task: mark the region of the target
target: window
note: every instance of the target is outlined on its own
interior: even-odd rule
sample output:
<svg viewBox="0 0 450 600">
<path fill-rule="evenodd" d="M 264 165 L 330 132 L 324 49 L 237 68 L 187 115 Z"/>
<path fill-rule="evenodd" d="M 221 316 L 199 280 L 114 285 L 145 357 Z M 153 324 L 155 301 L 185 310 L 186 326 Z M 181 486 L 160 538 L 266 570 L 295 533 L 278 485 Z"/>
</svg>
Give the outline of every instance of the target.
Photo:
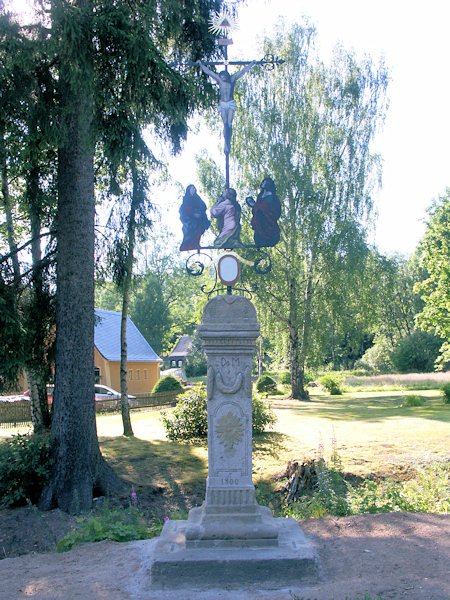
<svg viewBox="0 0 450 600">
<path fill-rule="evenodd" d="M 178 367 L 182 367 L 183 363 L 182 360 L 179 360 L 178 363 Z"/>
<path fill-rule="evenodd" d="M 95 383 L 100 383 L 101 377 L 100 370 L 98 367 L 94 367 L 94 379 Z"/>
<path fill-rule="evenodd" d="M 133 371 L 130 369 L 128 372 L 128 377 L 130 381 L 133 380 Z"/>
<path fill-rule="evenodd" d="M 171 361 L 171 366 L 174 367 L 176 366 L 176 361 L 174 360 Z"/>
<path fill-rule="evenodd" d="M 137 369 L 136 374 L 136 380 L 140 380 L 140 371 L 141 370 Z"/>
<path fill-rule="evenodd" d="M 147 369 L 144 369 L 144 380 L 147 380 L 148 376 L 148 372 Z"/>
</svg>

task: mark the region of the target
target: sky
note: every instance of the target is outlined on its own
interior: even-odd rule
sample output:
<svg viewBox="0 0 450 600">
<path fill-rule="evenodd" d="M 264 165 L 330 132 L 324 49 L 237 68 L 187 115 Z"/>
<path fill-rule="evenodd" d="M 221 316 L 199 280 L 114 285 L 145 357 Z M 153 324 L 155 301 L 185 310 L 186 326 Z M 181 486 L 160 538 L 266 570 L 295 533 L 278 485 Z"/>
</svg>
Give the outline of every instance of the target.
<svg viewBox="0 0 450 600">
<path fill-rule="evenodd" d="M 450 79 L 449 75 L 450 41 L 448 31 L 450 4 L 447 0 L 378 0 L 374 2 L 367 0 L 248 0 L 239 13 L 237 30 L 232 35 L 234 43 L 228 51 L 231 58 L 258 58 L 259 41 L 266 35 L 270 35 L 280 15 L 288 22 L 301 22 L 305 15 L 317 30 L 317 46 L 321 57 L 325 62 L 329 61 L 334 46 L 339 42 L 348 50 L 353 50 L 360 59 L 369 54 L 376 63 L 383 56 L 390 73 L 391 80 L 388 89 L 389 106 L 383 128 L 374 141 L 373 150 L 381 154 L 383 167 L 383 186 L 374 196 L 378 216 L 375 229 L 368 238 L 384 254 L 398 253 L 408 255 L 414 251 L 425 230 L 427 215 L 426 210 L 450 185 Z M 182 155 L 174 165 L 180 175 L 193 170 L 192 155 L 202 147 L 201 140 L 190 137 Z"/>
<path fill-rule="evenodd" d="M 383 56 L 392 77 L 387 92 L 390 104 L 383 129 L 374 140 L 373 150 L 381 154 L 383 162 L 383 186 L 374 196 L 378 216 L 374 233 L 368 239 L 384 254 L 398 253 L 406 255 L 413 252 L 425 231 L 426 210 L 450 185 L 450 115 L 449 111 L 450 87 L 449 67 L 450 41 L 448 30 L 450 7 L 448 0 L 305 0 L 247 0 L 239 7 L 238 28 L 232 35 L 234 43 L 229 50 L 230 58 L 260 58 L 260 43 L 265 35 L 271 35 L 275 24 L 281 16 L 288 22 L 301 22 L 305 16 L 317 30 L 317 48 L 322 59 L 328 63 L 333 47 L 340 41 L 346 50 L 353 50 L 360 59 L 369 54 L 376 63 Z M 211 149 L 211 141 L 204 134 L 191 131 L 180 157 L 170 162 L 170 173 L 184 188 L 190 183 L 196 183 L 195 168 L 195 154 L 206 148 Z M 181 239 L 181 227 L 177 220 L 177 207 L 182 202 L 178 190 L 154 190 L 154 201 L 161 209 L 163 222 Z M 9 0 L 8 4 L 19 11 L 31 0 Z"/>
</svg>

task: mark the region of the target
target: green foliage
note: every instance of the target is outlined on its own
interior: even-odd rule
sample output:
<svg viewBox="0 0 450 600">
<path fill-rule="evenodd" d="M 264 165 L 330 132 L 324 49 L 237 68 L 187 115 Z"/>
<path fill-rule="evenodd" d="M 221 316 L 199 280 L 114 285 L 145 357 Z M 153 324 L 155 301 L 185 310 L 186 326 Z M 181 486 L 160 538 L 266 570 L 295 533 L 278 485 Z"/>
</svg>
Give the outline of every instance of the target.
<svg viewBox="0 0 450 600">
<path fill-rule="evenodd" d="M 166 432 L 167 437 L 172 440 L 189 440 L 207 437 L 207 393 L 206 386 L 201 383 L 194 388 L 189 390 L 179 397 L 179 401 L 171 414 L 162 413 L 162 419 Z M 276 418 L 266 395 L 257 392 L 253 392 L 252 397 L 252 429 L 254 434 L 262 433 L 276 422 Z"/>
<path fill-rule="evenodd" d="M 274 380 L 270 376 L 266 374 L 267 375 L 262 375 L 256 382 L 255 386 L 257 391 L 261 393 L 261 392 L 265 392 L 269 393 L 274 391 L 276 388 L 276 384 Z"/>
<path fill-rule="evenodd" d="M 276 420 L 276 416 L 271 407 L 271 403 L 267 400 L 267 395 L 262 393 L 253 392 L 252 397 L 252 430 L 254 434 L 262 433 L 275 424 Z"/>
<path fill-rule="evenodd" d="M 432 331 L 442 339 L 441 354 L 439 359 L 438 366 L 444 368 L 446 362 L 450 362 L 450 226 L 450 188 L 448 188 L 444 196 L 434 203 L 429 211 L 430 219 L 423 239 L 418 249 L 420 262 L 426 273 L 424 280 L 416 285 L 416 290 L 420 293 L 425 305 L 422 312 L 416 318 L 418 326 L 426 330 Z"/>
<path fill-rule="evenodd" d="M 417 372 L 428 372 L 433 371 L 435 361 L 437 359 L 442 342 L 439 338 L 432 334 L 424 331 L 416 330 L 415 332 L 401 339 L 395 347 L 391 355 L 392 362 L 394 366 L 400 373 Z"/>
<path fill-rule="evenodd" d="M 375 337 L 374 343 L 355 364 L 356 367 L 365 368 L 376 373 L 387 373 L 393 370 L 393 366 L 391 358 L 392 346 L 386 337 L 382 336 Z"/>
<path fill-rule="evenodd" d="M 351 514 L 389 512 L 399 511 L 420 512 L 447 513 L 450 507 L 449 494 L 449 476 L 450 470 L 449 465 L 436 463 L 425 466 L 418 470 L 416 477 L 406 482 L 396 482 L 389 478 L 378 483 L 374 481 L 366 481 L 360 488 L 349 488 L 348 501 Z"/>
<path fill-rule="evenodd" d="M 200 383 L 194 388 L 187 391 L 179 397 L 179 400 L 173 412 L 169 415 L 162 413 L 162 421 L 165 428 L 167 437 L 172 440 L 189 440 L 199 438 L 205 438 L 207 435 L 207 407 L 206 386 Z"/>
<path fill-rule="evenodd" d="M 422 406 L 425 404 L 426 400 L 421 396 L 417 394 L 411 394 L 407 396 L 406 396 L 402 404 L 403 407 L 413 407 Z"/>
<path fill-rule="evenodd" d="M 0 504 L 7 506 L 23 505 L 28 501 L 34 504 L 39 498 L 42 490 L 50 475 L 50 436 L 43 434 L 35 434 L 31 435 L 19 435 L 11 437 L 0 444 Z"/>
<path fill-rule="evenodd" d="M 197 377 L 206 375 L 207 371 L 207 361 L 197 329 L 191 338 L 191 342 L 188 351 L 184 365 L 186 376 L 191 377 Z"/>
<path fill-rule="evenodd" d="M 284 371 L 280 374 L 279 379 L 280 384 L 285 385 L 290 385 L 291 381 L 291 375 L 289 371 Z"/>
<path fill-rule="evenodd" d="M 24 352 L 24 345 L 20 342 L 23 336 L 23 332 L 15 306 L 14 291 L 12 286 L 6 285 L 0 273 L 0 393 L 4 393 L 13 388 L 16 383 L 18 375 L 23 367 L 25 359 Z"/>
<path fill-rule="evenodd" d="M 371 142 L 383 114 L 387 74 L 383 65 L 378 68 L 369 61 L 357 62 L 354 55 L 338 48 L 329 67 L 318 60 L 314 47 L 316 33 L 313 28 L 297 24 L 289 29 L 278 29 L 272 39 L 265 40 L 264 50 L 285 59 L 284 68 L 269 72 L 253 69 L 239 85 L 240 110 L 235 115 L 234 156 L 238 165 L 237 184 L 242 194 L 257 190 L 264 176 L 272 176 L 282 207 L 280 222 L 282 233 L 276 252 L 277 268 L 265 276 L 265 285 L 258 292 L 259 310 L 265 313 L 264 333 L 275 332 L 277 349 L 286 363 L 289 357 L 292 373 L 292 392 L 295 397 L 305 397 L 300 376 L 306 365 L 322 364 L 330 349 L 332 335 L 339 334 L 345 357 L 359 357 L 364 323 L 358 323 L 358 330 L 347 341 L 340 325 L 343 319 L 351 325 L 370 312 L 361 311 L 358 271 L 368 252 L 364 234 L 365 217 L 371 209 L 370 182 L 376 175 L 378 161 L 370 150 Z M 356 274 L 353 286 L 347 283 L 350 271 Z"/>
<path fill-rule="evenodd" d="M 340 395 L 343 393 L 342 386 L 342 376 L 338 374 L 330 374 L 332 373 L 321 376 L 318 381 L 320 385 L 327 390 L 328 393 L 332 395 Z"/>
<path fill-rule="evenodd" d="M 355 487 L 344 478 L 340 459 L 335 447 L 333 448 L 330 461 L 326 461 L 323 455 L 323 448 L 319 447 L 318 458 L 317 481 L 313 491 L 301 496 L 297 501 L 286 503 L 282 506 L 281 514 L 301 519 L 313 517 L 317 518 L 329 515 L 340 516 L 365 513 L 393 512 L 397 511 L 447 513 L 450 507 L 449 492 L 450 463 L 432 463 L 419 468 L 409 481 L 397 482 L 389 478 L 380 481 L 366 480 Z"/>
<path fill-rule="evenodd" d="M 153 273 L 149 273 L 140 280 L 136 286 L 131 300 L 130 311 L 130 317 L 136 326 L 158 355 L 163 351 L 163 341 L 170 328 L 170 321 L 169 308 L 165 300 L 161 283 Z"/>
<path fill-rule="evenodd" d="M 280 384 L 285 385 L 290 385 L 291 383 L 291 375 L 290 371 L 282 371 L 279 375 L 278 379 Z M 314 374 L 310 372 L 306 371 L 304 373 L 304 384 L 308 384 L 314 381 L 315 379 Z"/>
<path fill-rule="evenodd" d="M 181 391 L 184 389 L 182 384 L 179 379 L 170 374 L 162 377 L 157 381 L 151 393 L 165 392 L 170 391 Z"/>
<path fill-rule="evenodd" d="M 68 533 L 58 544 L 57 551 L 62 552 L 69 551 L 75 546 L 81 543 L 92 542 L 98 542 L 104 540 L 111 540 L 119 542 L 125 542 L 136 540 L 148 539 L 159 535 L 163 525 L 149 523 L 141 512 L 134 505 L 126 509 L 120 508 L 110 508 L 107 503 L 98 510 L 99 511 L 88 516 L 84 516 L 77 519 L 78 524 L 76 528 Z"/>
<path fill-rule="evenodd" d="M 440 389 L 441 389 L 441 393 L 443 400 L 444 404 L 450 404 L 450 383 L 446 383 L 448 384 L 444 384 Z"/>
</svg>

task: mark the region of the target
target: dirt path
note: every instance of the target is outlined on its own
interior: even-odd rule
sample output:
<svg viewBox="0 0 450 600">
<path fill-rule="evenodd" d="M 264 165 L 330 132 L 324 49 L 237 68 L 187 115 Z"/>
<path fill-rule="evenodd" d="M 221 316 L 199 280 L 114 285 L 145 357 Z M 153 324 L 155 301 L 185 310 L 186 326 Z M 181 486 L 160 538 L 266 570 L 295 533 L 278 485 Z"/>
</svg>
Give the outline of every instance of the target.
<svg viewBox="0 0 450 600">
<path fill-rule="evenodd" d="M 340 600 L 380 596 L 384 599 L 405 600 L 450 600 L 450 517 L 446 515 L 392 513 L 338 518 L 312 519 L 301 524 L 320 557 L 322 572 L 321 582 L 313 587 L 278 590 L 250 589 L 237 591 L 217 590 L 186 590 L 173 592 L 151 591 L 147 574 L 151 559 L 155 540 L 122 544 L 107 542 L 80 545 L 67 553 L 29 554 L 0 561 L 0 600 L 23 600 L 31 598 L 35 600 L 216 600 L 291 600 L 295 599 Z"/>
</svg>

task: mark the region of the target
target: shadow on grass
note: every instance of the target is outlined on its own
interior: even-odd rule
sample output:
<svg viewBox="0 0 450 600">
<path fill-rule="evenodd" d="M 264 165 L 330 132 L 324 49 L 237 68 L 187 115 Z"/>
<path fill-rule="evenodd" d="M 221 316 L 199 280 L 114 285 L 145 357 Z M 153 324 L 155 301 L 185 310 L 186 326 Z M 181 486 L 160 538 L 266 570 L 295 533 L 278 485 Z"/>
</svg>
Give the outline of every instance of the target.
<svg viewBox="0 0 450 600">
<path fill-rule="evenodd" d="M 274 432 L 267 432 L 255 435 L 253 435 L 252 444 L 253 454 L 268 455 L 276 458 L 280 453 L 286 449 L 289 436 L 285 434 L 272 431 Z"/>
<path fill-rule="evenodd" d="M 122 437 L 100 438 L 100 447 L 103 455 L 119 476 L 130 483 L 136 490 L 139 498 L 145 499 L 146 503 L 152 504 L 151 508 L 155 515 L 162 516 L 175 512 L 180 513 L 182 518 L 186 517 L 189 509 L 202 503 L 205 491 L 205 482 L 207 474 L 207 459 L 201 458 L 201 445 L 183 444 L 175 442 L 160 440 L 150 441 L 135 438 Z"/>
<path fill-rule="evenodd" d="M 376 393 L 372 394 L 367 392 L 360 395 L 350 394 L 344 394 L 337 396 L 314 396 L 309 402 L 292 400 L 288 403 L 274 402 L 273 407 L 277 410 L 296 410 L 307 413 L 308 416 L 329 419 L 335 421 L 366 421 L 375 422 L 393 418 L 405 418 L 409 417 L 427 419 L 434 421 L 450 422 L 450 406 L 443 405 L 440 397 L 430 397 L 423 393 L 426 405 L 415 407 L 401 406 L 409 392 L 385 394 Z"/>
</svg>

